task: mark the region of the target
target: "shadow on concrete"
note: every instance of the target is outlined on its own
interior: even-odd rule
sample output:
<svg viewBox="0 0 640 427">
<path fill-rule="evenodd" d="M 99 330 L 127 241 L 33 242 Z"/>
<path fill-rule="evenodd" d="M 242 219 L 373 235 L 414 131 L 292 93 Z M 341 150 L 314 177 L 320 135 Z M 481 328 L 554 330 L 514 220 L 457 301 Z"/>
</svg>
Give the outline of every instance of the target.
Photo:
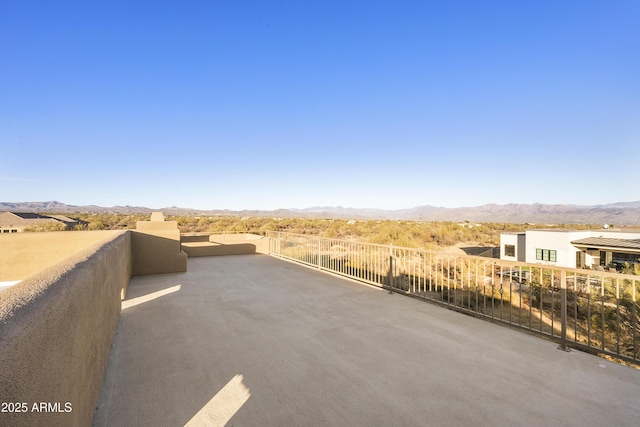
<svg viewBox="0 0 640 427">
<path fill-rule="evenodd" d="M 132 241 L 133 275 L 162 274 L 169 273 L 182 272 L 186 271 L 187 265 L 187 254 L 181 250 L 180 240 L 178 239 L 142 231 L 134 230 L 132 233 Z M 159 233 L 164 232 L 161 230 L 156 232 Z M 170 233 L 170 230 L 165 233 Z"/>
<path fill-rule="evenodd" d="M 479 246 L 481 247 L 476 246 L 472 246 L 470 247 L 461 247 L 460 249 L 468 255 L 475 256 L 487 256 L 487 253 L 489 253 L 495 249 L 493 247 Z"/>
<path fill-rule="evenodd" d="M 222 326 L 207 322 L 211 319 L 201 312 L 210 308 L 203 305 L 203 296 L 194 291 L 194 281 L 183 282 L 184 273 L 132 277 L 127 297 L 122 303 L 122 311 L 97 407 L 93 422 L 94 426 L 124 426 L 145 425 L 164 426 L 187 425 L 224 425 L 244 404 L 250 395 L 249 389 L 244 385 L 244 377 L 240 374 L 230 375 L 223 382 L 224 376 L 213 375 L 207 370 L 213 360 L 208 355 L 214 354 L 215 343 L 209 339 L 208 329 Z M 206 287 L 213 284 L 198 277 L 196 283 Z M 120 416 L 121 410 L 126 416 Z"/>
</svg>

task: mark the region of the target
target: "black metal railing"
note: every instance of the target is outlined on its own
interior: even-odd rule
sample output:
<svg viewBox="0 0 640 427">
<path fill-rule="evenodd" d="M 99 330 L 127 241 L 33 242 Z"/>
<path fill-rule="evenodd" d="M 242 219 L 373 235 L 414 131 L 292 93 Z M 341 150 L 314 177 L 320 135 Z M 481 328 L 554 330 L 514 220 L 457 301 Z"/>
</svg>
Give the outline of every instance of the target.
<svg viewBox="0 0 640 427">
<path fill-rule="evenodd" d="M 325 238 L 280 232 L 267 232 L 270 239 L 270 254 L 397 292 L 434 302 L 462 312 L 504 323 L 549 337 L 560 344 L 560 348 L 574 347 L 579 349 L 611 355 L 636 364 L 640 363 L 640 350 L 638 346 L 640 276 L 508 261 L 484 257 L 450 254 L 417 249 Z"/>
</svg>

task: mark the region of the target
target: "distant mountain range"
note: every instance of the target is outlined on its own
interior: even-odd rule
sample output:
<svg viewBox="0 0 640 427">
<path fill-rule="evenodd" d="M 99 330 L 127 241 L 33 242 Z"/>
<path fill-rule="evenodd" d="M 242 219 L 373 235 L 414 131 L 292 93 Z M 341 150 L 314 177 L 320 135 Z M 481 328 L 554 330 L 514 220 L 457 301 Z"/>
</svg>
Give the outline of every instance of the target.
<svg viewBox="0 0 640 427">
<path fill-rule="evenodd" d="M 586 206 L 582 205 L 514 204 L 489 204 L 473 207 L 451 208 L 437 207 L 428 205 L 396 210 L 364 209 L 325 206 L 300 209 L 256 210 L 203 210 L 177 207 L 173 206 L 159 209 L 152 209 L 144 207 L 126 206 L 101 207 L 96 205 L 82 206 L 70 205 L 54 201 L 45 202 L 22 202 L 18 203 L 0 202 L 0 211 L 20 211 L 68 214 L 79 213 L 99 213 L 142 214 L 160 211 L 170 215 L 227 216 L 262 216 L 286 218 L 296 217 L 319 218 L 363 219 L 386 219 L 444 221 L 499 222 L 549 224 L 595 224 L 640 225 L 640 201 Z"/>
</svg>

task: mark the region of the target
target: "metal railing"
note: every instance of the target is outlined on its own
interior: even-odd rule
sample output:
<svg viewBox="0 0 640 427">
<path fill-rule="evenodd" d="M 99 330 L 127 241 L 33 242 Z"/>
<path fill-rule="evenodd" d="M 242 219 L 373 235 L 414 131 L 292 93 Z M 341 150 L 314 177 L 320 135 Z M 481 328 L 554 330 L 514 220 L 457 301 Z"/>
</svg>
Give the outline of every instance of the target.
<svg viewBox="0 0 640 427">
<path fill-rule="evenodd" d="M 639 335 L 639 318 L 640 310 L 637 297 L 640 292 L 640 276 L 507 261 L 491 258 L 443 253 L 424 250 L 333 239 L 279 232 L 268 232 L 271 255 L 351 278 L 396 292 L 437 303 L 452 309 L 513 326 L 545 336 L 559 343 L 562 350 L 570 347 L 610 355 L 635 364 L 640 363 Z"/>
</svg>

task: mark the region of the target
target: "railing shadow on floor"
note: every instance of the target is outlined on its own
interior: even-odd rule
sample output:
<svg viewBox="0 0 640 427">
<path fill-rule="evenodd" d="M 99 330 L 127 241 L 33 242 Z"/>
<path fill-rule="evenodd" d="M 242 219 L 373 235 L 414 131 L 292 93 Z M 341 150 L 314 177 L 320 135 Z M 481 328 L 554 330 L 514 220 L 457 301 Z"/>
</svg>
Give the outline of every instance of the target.
<svg viewBox="0 0 640 427">
<path fill-rule="evenodd" d="M 640 311 L 637 297 L 640 293 L 640 277 L 609 272 L 557 267 L 552 265 L 530 264 L 483 257 L 448 254 L 418 249 L 366 243 L 279 232 L 268 232 L 270 255 L 290 260 L 321 270 L 344 276 L 395 292 L 433 302 L 455 310 L 538 334 L 557 342 L 563 351 L 571 347 L 589 352 L 611 356 L 635 365 L 640 365 L 639 331 Z"/>
</svg>

